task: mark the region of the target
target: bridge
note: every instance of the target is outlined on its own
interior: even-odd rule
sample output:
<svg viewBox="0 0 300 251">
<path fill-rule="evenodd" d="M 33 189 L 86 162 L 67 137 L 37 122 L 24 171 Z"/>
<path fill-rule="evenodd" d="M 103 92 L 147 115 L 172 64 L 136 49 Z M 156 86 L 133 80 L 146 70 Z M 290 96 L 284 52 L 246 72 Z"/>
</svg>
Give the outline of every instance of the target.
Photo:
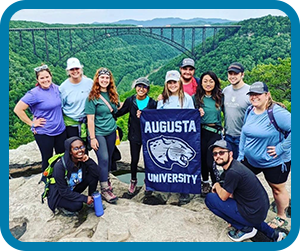
<svg viewBox="0 0 300 251">
<path fill-rule="evenodd" d="M 53 65 L 56 65 L 60 61 L 67 56 L 72 56 L 89 46 L 99 41 L 117 36 L 130 35 L 138 35 L 152 38 L 163 42 L 175 48 L 189 57 L 196 59 L 199 54 L 199 50 L 196 54 L 195 48 L 197 44 L 202 44 L 202 51 L 200 55 L 206 54 L 206 38 L 211 36 L 213 49 L 217 47 L 216 34 L 224 28 L 226 37 L 234 34 L 240 29 L 241 25 L 226 25 L 180 26 L 166 26 L 155 26 L 151 27 L 131 26 L 106 26 L 84 27 L 68 27 L 46 28 L 13 28 L 9 29 L 10 39 L 16 39 L 15 32 L 20 46 L 24 46 L 23 41 L 25 36 L 31 35 L 33 49 L 33 53 L 38 56 L 37 47 L 42 45 L 42 49 L 46 54 L 46 60 L 49 61 L 50 47 L 57 48 L 59 60 Z M 56 41 L 49 41 L 48 36 L 50 32 L 53 33 Z M 93 39 L 86 39 L 87 35 Z M 65 54 L 61 54 L 63 50 Z M 188 39 L 189 43 L 186 42 Z"/>
</svg>

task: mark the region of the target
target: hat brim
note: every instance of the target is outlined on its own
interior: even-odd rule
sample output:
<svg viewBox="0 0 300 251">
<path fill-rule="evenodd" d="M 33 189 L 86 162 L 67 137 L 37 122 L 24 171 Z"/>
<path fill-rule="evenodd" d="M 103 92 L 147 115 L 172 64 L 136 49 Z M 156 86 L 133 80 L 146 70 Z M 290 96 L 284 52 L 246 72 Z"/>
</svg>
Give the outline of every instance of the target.
<svg viewBox="0 0 300 251">
<path fill-rule="evenodd" d="M 233 72 L 238 73 L 243 72 L 239 69 L 232 68 L 227 70 L 229 71 L 227 72 Z"/>
<path fill-rule="evenodd" d="M 188 66 L 193 68 L 194 69 L 196 68 L 192 65 L 188 64 L 185 65 L 182 65 L 181 68 L 186 67 Z"/>
<path fill-rule="evenodd" d="M 256 91 L 258 92 L 251 91 L 247 93 L 246 94 L 246 95 L 255 94 L 259 94 L 268 93 L 266 92 L 260 92 Z"/>
<path fill-rule="evenodd" d="M 70 70 L 76 68 L 78 68 L 82 69 L 84 67 L 82 65 L 78 66 L 77 64 L 76 66 L 68 67 L 67 66 L 66 70 Z"/>
</svg>

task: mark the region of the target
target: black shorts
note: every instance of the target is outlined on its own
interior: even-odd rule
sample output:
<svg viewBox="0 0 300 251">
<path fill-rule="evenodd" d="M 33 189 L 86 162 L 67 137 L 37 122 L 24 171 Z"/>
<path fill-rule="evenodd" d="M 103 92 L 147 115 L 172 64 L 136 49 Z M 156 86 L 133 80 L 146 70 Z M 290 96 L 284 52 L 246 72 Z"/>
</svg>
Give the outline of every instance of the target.
<svg viewBox="0 0 300 251">
<path fill-rule="evenodd" d="M 288 178 L 289 172 L 290 174 L 291 165 L 291 161 L 285 163 L 286 167 L 283 171 L 282 169 L 282 165 L 277 166 L 269 168 L 260 168 L 254 167 L 251 165 L 249 163 L 246 158 L 243 159 L 245 160 L 240 163 L 244 164 L 247 167 L 256 175 L 262 172 L 263 172 L 265 178 L 269 183 L 276 184 L 281 184 L 286 182 Z"/>
</svg>

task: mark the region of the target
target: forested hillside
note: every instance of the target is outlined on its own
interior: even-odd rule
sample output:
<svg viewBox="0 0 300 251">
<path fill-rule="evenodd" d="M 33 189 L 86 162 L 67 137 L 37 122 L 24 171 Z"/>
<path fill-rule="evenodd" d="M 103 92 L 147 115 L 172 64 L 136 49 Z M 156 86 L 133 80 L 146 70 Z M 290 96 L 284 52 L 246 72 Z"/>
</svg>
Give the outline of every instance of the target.
<svg viewBox="0 0 300 251">
<path fill-rule="evenodd" d="M 278 101 L 284 102 L 290 111 L 291 87 L 291 25 L 288 17 L 279 17 L 267 16 L 262 18 L 245 20 L 237 24 L 243 25 L 237 33 L 227 34 L 221 30 L 217 35 L 217 47 L 213 48 L 211 37 L 206 40 L 206 55 L 202 56 L 202 46 L 200 45 L 195 49 L 198 53 L 196 61 L 196 75 L 200 76 L 204 71 L 211 70 L 215 71 L 221 80 L 222 87 L 227 86 L 227 68 L 233 61 L 238 61 L 244 64 L 246 69 L 245 82 L 251 84 L 256 81 L 264 81 L 269 85 L 273 98 Z M 150 38 L 129 36 L 114 37 L 91 45 L 75 55 L 84 65 L 84 74 L 92 78 L 97 68 L 105 66 L 111 69 L 118 85 L 118 90 L 121 95 L 119 100 L 124 101 L 127 97 L 133 94 L 134 90 L 127 92 L 130 88 L 132 81 L 138 77 L 148 75 L 151 82 L 150 96 L 155 98 L 161 93 L 166 71 L 179 68 L 180 62 L 185 56 L 180 54 L 173 48 L 163 43 Z M 13 108 L 20 98 L 30 89 L 34 87 L 35 83 L 33 68 L 43 62 L 49 65 L 53 73 L 53 83 L 61 84 L 66 78 L 66 59 L 54 66 L 54 62 L 58 61 L 57 45 L 54 37 L 48 36 L 49 44 L 49 52 L 53 52 L 48 63 L 43 48 L 37 50 L 37 56 L 35 56 L 32 49 L 31 34 L 23 35 L 23 48 L 19 44 L 19 34 L 10 35 L 9 60 L 9 148 L 15 148 L 20 145 L 34 140 L 30 129 L 13 114 Z M 10 28 L 31 27 L 47 27 L 52 26 L 47 24 L 28 22 L 11 21 Z M 124 139 L 127 139 L 127 116 L 122 116 L 117 123 L 124 129 Z M 36 43 L 42 45 L 44 38 L 42 32 L 36 39 Z M 63 48 L 66 53 L 69 49 L 67 43 Z M 90 33 L 82 34 L 89 39 Z M 57 27 L 60 25 L 51 25 Z"/>
</svg>

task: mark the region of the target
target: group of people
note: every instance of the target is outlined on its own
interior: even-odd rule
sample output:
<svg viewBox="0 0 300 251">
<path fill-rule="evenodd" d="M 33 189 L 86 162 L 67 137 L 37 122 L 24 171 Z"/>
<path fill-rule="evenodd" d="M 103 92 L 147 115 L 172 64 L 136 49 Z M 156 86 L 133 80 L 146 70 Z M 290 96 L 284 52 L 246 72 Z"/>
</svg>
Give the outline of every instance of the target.
<svg viewBox="0 0 300 251">
<path fill-rule="evenodd" d="M 235 228 L 227 234 L 232 240 L 239 241 L 253 237 L 259 229 L 275 241 L 283 239 L 284 234 L 273 229 L 287 225 L 286 210 L 289 205 L 289 196 L 285 186 L 290 171 L 291 161 L 291 114 L 271 99 L 271 95 L 265 83 L 257 82 L 250 86 L 244 83 L 244 66 L 238 62 L 232 63 L 227 69 L 230 85 L 222 90 L 218 76 L 212 71 L 204 72 L 199 79 L 195 77 L 195 63 L 193 59 L 187 58 L 183 59 L 179 71 L 173 70 L 167 72 L 163 91 L 156 101 L 148 96 L 150 81 L 144 77 L 139 78 L 133 83 L 136 93 L 120 104 L 112 72 L 106 68 L 100 68 L 96 72 L 93 80 L 83 76 L 83 67 L 77 58 L 70 58 L 67 62 L 68 79 L 58 86 L 52 83 L 52 75 L 49 68 L 45 65 L 35 68 L 37 86 L 31 90 L 19 101 L 14 110 L 21 120 L 30 126 L 42 155 L 42 170 L 46 168 L 55 148 L 56 153 L 66 152 L 63 158 L 70 172 L 67 182 L 62 179 L 64 175 L 61 160 L 56 165 L 62 166 L 53 175 L 59 180 L 48 199 L 50 208 L 63 207 L 68 203 L 68 210 L 75 211 L 81 208 L 83 202 L 91 204 L 93 200 L 91 195 L 95 190 L 99 179 L 103 198 L 110 203 L 115 203 L 118 198 L 113 193 L 109 175 L 116 137 L 116 119 L 129 112 L 128 129 L 128 139 L 130 143 L 131 165 L 131 178 L 128 194 L 135 194 L 137 183 L 137 169 L 142 143 L 140 123 L 140 115 L 144 109 L 198 109 L 201 117 L 201 172 L 202 178 L 201 195 L 206 198 L 206 204 L 211 211 L 231 224 Z M 277 215 L 269 224 L 264 223 L 269 205 L 269 201 L 264 188 L 255 175 L 264 172 L 265 178 L 272 190 L 277 208 Z M 215 163 L 224 169 L 224 186 L 217 182 L 214 168 Z M 98 165 L 88 157 L 87 145 L 95 151 L 98 161 Z M 270 106 L 274 119 L 282 131 L 288 132 L 287 136 L 277 130 L 269 118 Z M 180 194 L 181 205 L 189 202 L 189 194 Z M 29 107 L 34 116 L 33 121 L 26 115 L 25 110 Z M 88 196 L 79 194 L 89 185 Z M 224 115 L 224 128 L 221 120 Z"/>
</svg>

